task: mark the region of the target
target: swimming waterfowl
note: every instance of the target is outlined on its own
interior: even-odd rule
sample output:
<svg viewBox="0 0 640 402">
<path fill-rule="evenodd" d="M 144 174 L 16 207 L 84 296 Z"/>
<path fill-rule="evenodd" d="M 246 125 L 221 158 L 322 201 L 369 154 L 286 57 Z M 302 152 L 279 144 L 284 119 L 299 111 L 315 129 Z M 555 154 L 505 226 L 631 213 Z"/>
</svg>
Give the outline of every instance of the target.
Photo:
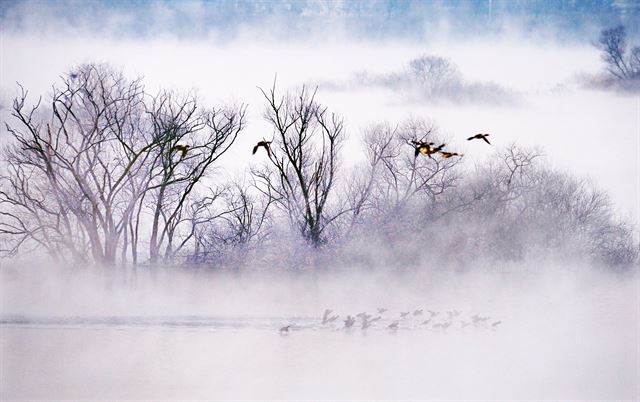
<svg viewBox="0 0 640 402">
<path fill-rule="evenodd" d="M 357 317 L 364 321 L 366 321 L 373 316 L 365 312 L 361 312 L 363 313 L 359 313 L 355 316 Z"/>
<path fill-rule="evenodd" d="M 491 145 L 491 144 L 487 138 L 490 134 L 486 133 L 479 133 L 466 139 L 469 141 L 475 139 L 481 139 Z"/>
<path fill-rule="evenodd" d="M 338 315 L 330 316 L 333 310 L 327 309 L 326 309 L 323 315 L 322 320 L 322 324 L 326 324 L 334 321 L 339 317 Z"/>
<path fill-rule="evenodd" d="M 349 328 L 353 326 L 354 325 L 356 321 L 355 318 L 354 318 L 349 315 L 348 315 L 344 321 L 345 325 L 345 328 Z"/>
<path fill-rule="evenodd" d="M 398 329 L 399 321 L 394 321 L 394 322 L 388 325 L 387 328 L 392 330 L 396 330 Z"/>
<path fill-rule="evenodd" d="M 478 324 L 477 323 L 486 321 L 490 319 L 490 317 L 483 317 L 476 314 L 477 315 L 472 316 L 472 320 L 474 324 Z"/>
</svg>

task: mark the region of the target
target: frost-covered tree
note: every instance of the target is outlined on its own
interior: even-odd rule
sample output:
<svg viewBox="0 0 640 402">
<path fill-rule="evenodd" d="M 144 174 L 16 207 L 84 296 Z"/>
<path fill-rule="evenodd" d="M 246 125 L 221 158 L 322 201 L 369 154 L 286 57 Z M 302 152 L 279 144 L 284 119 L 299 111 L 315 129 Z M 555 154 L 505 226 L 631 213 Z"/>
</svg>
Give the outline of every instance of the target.
<svg viewBox="0 0 640 402">
<path fill-rule="evenodd" d="M 268 92 L 262 91 L 267 103 L 265 118 L 271 125 L 275 134 L 273 141 L 268 146 L 268 162 L 265 166 L 251 170 L 257 187 L 262 194 L 272 200 L 274 205 L 286 215 L 292 227 L 296 229 L 307 243 L 315 248 L 321 246 L 326 240 L 328 226 L 346 211 L 334 208 L 332 198 L 339 168 L 339 152 L 345 136 L 343 120 L 316 101 L 316 92 L 303 87 L 297 92 L 277 97 L 274 86 Z"/>
<path fill-rule="evenodd" d="M 597 45 L 600 49 L 602 53 L 602 59 L 605 61 L 607 70 L 613 77 L 622 80 L 640 79 L 640 47 L 636 46 L 628 50 L 626 29 L 621 25 L 614 28 L 602 30 Z"/>
<path fill-rule="evenodd" d="M 213 163 L 229 148 L 244 125 L 244 107 L 202 110 L 192 97 L 179 98 L 163 93 L 150 99 L 146 94 L 140 79 L 129 80 L 109 66 L 89 64 L 78 67 L 62 78 L 62 84 L 54 86 L 50 102 L 45 108 L 41 99 L 30 107 L 25 90 L 13 101 L 12 120 L 6 124 L 11 140 L 2 152 L 3 165 L 0 180 L 0 232 L 3 236 L 3 254 L 15 254 L 19 249 L 42 248 L 56 258 L 66 261 L 92 261 L 107 265 L 116 264 L 118 255 L 124 263 L 129 248 L 132 259 L 136 263 L 141 242 L 149 242 L 151 261 L 156 260 L 164 241 L 164 257 L 171 256 L 184 239 L 177 239 L 180 227 L 186 225 L 184 208 L 199 205 L 192 190 Z M 145 223 L 147 201 L 152 201 L 151 226 Z"/>
</svg>

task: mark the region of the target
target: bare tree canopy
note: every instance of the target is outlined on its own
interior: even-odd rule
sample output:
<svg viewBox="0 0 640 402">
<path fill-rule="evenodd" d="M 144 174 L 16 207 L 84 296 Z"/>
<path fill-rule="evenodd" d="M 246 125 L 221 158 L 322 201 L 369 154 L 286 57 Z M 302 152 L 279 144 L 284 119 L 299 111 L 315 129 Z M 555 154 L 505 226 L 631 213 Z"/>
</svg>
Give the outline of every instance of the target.
<svg viewBox="0 0 640 402">
<path fill-rule="evenodd" d="M 625 27 L 621 25 L 614 28 L 603 30 L 600 35 L 598 42 L 598 46 L 602 52 L 602 58 L 606 63 L 608 72 L 617 79 L 623 80 L 640 79 L 640 47 L 634 47 L 629 51 L 629 55 L 627 56 L 628 47 L 626 41 L 627 37 Z"/>
<path fill-rule="evenodd" d="M 262 93 L 266 101 L 264 117 L 272 129 L 273 137 L 260 140 L 252 150 L 263 165 L 251 167 L 251 174 L 234 180 L 214 178 L 210 173 L 245 128 L 246 105 L 205 108 L 194 95 L 163 91 L 147 94 L 140 79 L 130 80 L 107 65 L 87 64 L 73 70 L 54 86 L 50 101 L 31 104 L 23 87 L 12 103 L 12 119 L 5 124 L 12 140 L 2 149 L 0 171 L 0 253 L 5 256 L 40 249 L 62 262 L 105 265 L 174 264 L 178 263 L 236 267 L 281 261 L 287 254 L 300 265 L 326 255 L 350 255 L 363 260 L 389 252 L 389 265 L 409 266 L 429 254 L 429 261 L 464 264 L 471 259 L 513 260 L 527 258 L 539 251 L 602 262 L 611 266 L 628 266 L 638 261 L 638 245 L 633 226 L 616 218 L 611 200 L 589 182 L 552 169 L 541 163 L 542 151 L 510 145 L 500 149 L 487 161 L 472 168 L 464 165 L 464 156 L 454 141 L 443 138 L 434 122 L 416 117 L 394 125 L 383 123 L 366 127 L 361 138 L 364 160 L 343 176 L 339 157 L 345 140 L 344 121 L 316 100 L 316 91 L 305 88 L 277 96 L 275 86 Z M 424 59 L 411 64 L 417 75 L 446 78 L 436 72 L 449 69 L 441 61 Z M 608 34 L 610 49 L 624 49 L 624 29 Z M 640 52 L 634 49 L 631 60 L 620 59 L 618 73 L 637 65 Z M 392 251 L 401 243 L 403 255 Z"/>
<path fill-rule="evenodd" d="M 41 107 L 41 99 L 33 106 L 27 106 L 27 92 L 23 90 L 13 103 L 13 116 L 18 123 L 6 125 L 14 141 L 2 151 L 6 165 L 1 177 L 0 203 L 4 219 L 0 222 L 0 231 L 7 236 L 2 252 L 14 255 L 21 247 L 43 247 L 52 255 L 62 260 L 83 261 L 90 255 L 97 263 L 114 265 L 120 248 L 123 261 L 130 245 L 133 261 L 137 259 L 140 226 L 145 197 L 156 201 L 151 236 L 151 258 L 157 257 L 159 247 L 165 240 L 167 245 L 166 255 L 172 254 L 172 239 L 180 222 L 182 209 L 195 184 L 203 177 L 211 164 L 230 147 L 244 125 L 244 107 L 205 111 L 198 107 L 194 97 L 181 98 L 165 93 L 149 99 L 145 93 L 140 79 L 130 81 L 108 66 L 91 64 L 81 66 L 63 77 L 61 86 L 54 86 L 49 108 Z M 175 152 L 180 145 L 184 151 Z"/>
<path fill-rule="evenodd" d="M 275 95 L 275 85 L 268 92 L 262 91 L 267 103 L 265 118 L 272 126 L 275 134 L 268 157 L 269 162 L 264 168 L 253 170 L 257 188 L 287 215 L 292 226 L 296 228 L 305 240 L 314 247 L 318 247 L 326 241 L 325 230 L 343 211 L 331 209 L 330 200 L 339 167 L 338 154 L 344 138 L 343 120 L 315 101 L 316 91 L 310 92 L 305 86 L 295 94 L 289 93 L 281 97 Z"/>
</svg>

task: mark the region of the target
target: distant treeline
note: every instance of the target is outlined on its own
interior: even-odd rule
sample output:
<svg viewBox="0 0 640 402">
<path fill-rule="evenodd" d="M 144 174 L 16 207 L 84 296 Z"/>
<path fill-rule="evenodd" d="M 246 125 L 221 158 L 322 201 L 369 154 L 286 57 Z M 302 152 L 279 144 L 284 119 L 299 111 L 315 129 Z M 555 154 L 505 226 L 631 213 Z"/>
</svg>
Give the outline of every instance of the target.
<svg viewBox="0 0 640 402">
<path fill-rule="evenodd" d="M 25 90 L 14 99 L 7 129 L 13 139 L 3 148 L 0 181 L 0 218 L 1 250 L 4 255 L 23 255 L 32 251 L 45 252 L 57 261 L 80 265 L 129 266 L 165 264 L 225 268 L 280 266 L 284 268 L 344 264 L 371 266 L 470 266 L 479 260 L 514 261 L 548 256 L 586 260 L 623 268 L 638 262 L 638 243 L 630 223 L 617 219 L 609 197 L 586 181 L 548 167 L 540 151 L 512 145 L 497 149 L 491 158 L 477 167 L 465 166 L 463 156 L 446 146 L 434 151 L 444 141 L 435 125 L 422 120 L 373 124 L 366 129 L 361 140 L 365 161 L 351 170 L 343 167 L 345 131 L 343 120 L 318 101 L 316 91 L 306 87 L 280 95 L 275 87 L 264 90 L 265 116 L 275 135 L 256 144 L 256 163 L 240 180 L 211 175 L 220 159 L 246 130 L 245 104 L 203 108 L 195 95 L 163 91 L 148 94 L 140 79 L 130 80 L 107 65 L 87 64 L 68 72 L 46 101 L 29 99 Z"/>
</svg>

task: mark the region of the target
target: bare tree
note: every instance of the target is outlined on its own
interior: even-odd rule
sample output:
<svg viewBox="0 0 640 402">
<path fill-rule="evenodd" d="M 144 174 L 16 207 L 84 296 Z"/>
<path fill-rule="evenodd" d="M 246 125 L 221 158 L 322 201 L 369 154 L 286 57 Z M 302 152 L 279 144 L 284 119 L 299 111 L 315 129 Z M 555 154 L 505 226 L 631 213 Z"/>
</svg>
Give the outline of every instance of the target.
<svg viewBox="0 0 640 402">
<path fill-rule="evenodd" d="M 629 57 L 627 59 L 627 53 L 626 32 L 624 26 L 621 25 L 614 28 L 603 30 L 599 38 L 597 46 L 601 49 L 603 59 L 607 64 L 607 71 L 615 77 L 621 80 L 636 79 L 640 78 L 640 47 L 635 47 L 631 49 Z"/>
<path fill-rule="evenodd" d="M 384 150 L 379 161 L 380 165 L 379 174 L 373 185 L 371 201 L 371 206 L 381 216 L 393 217 L 401 211 L 419 204 L 423 215 L 427 212 L 429 206 L 435 205 L 436 199 L 448 189 L 456 185 L 458 178 L 458 174 L 454 168 L 460 161 L 461 157 L 441 158 L 437 153 L 432 155 L 415 154 L 415 148 L 414 141 L 435 143 L 434 147 L 444 145 L 438 137 L 436 126 L 423 120 L 410 120 L 393 129 L 388 126 L 375 136 L 375 140 L 369 142 L 368 146 L 372 151 L 372 155 L 376 153 L 375 149 Z M 376 159 L 370 159 L 370 163 Z"/>
<path fill-rule="evenodd" d="M 245 107 L 202 112 L 191 98 L 177 100 L 165 94 L 155 98 L 152 107 L 145 106 L 145 94 L 140 80 L 129 81 L 108 66 L 89 64 L 76 69 L 62 79 L 62 85 L 54 87 L 50 108 L 45 110 L 39 101 L 33 106 L 27 106 L 27 92 L 23 91 L 14 101 L 12 114 L 18 123 L 6 126 L 13 140 L 2 152 L 6 163 L 0 178 L 0 234 L 5 234 L 3 252 L 12 254 L 22 247 L 41 247 L 58 259 L 84 262 L 88 252 L 94 261 L 108 265 L 115 264 L 120 249 L 120 257 L 124 262 L 129 246 L 135 263 L 143 225 L 145 200 L 156 201 L 152 229 L 152 255 L 157 256 L 161 245 L 165 242 L 165 255 L 173 255 L 178 225 L 184 221 L 183 207 L 189 204 L 187 198 L 212 163 L 229 148 L 243 126 Z M 176 151 L 179 140 L 191 146 L 190 154 Z"/>
<path fill-rule="evenodd" d="M 268 155 L 268 164 L 260 169 L 253 169 L 252 173 L 255 178 L 257 188 L 267 197 L 273 200 L 274 204 L 286 214 L 291 224 L 309 244 L 316 248 L 324 243 L 327 227 L 345 211 L 331 210 L 330 199 L 339 167 L 338 154 L 344 137 L 343 120 L 315 101 L 316 91 L 310 92 L 305 86 L 295 95 L 290 93 L 282 97 L 276 97 L 275 86 L 268 92 L 262 91 L 268 104 L 265 117 L 274 129 L 275 136 Z"/>
<path fill-rule="evenodd" d="M 435 56 L 421 56 L 410 61 L 409 66 L 410 75 L 424 88 L 434 89 L 451 82 L 460 80 L 459 73 L 456 67 L 447 59 Z"/>
<path fill-rule="evenodd" d="M 199 262 L 223 262 L 228 259 L 232 259 L 236 265 L 240 265 L 249 252 L 262 245 L 269 234 L 269 218 L 268 211 L 274 200 L 270 197 L 257 197 L 253 194 L 239 181 L 225 184 L 224 205 L 221 209 L 222 213 L 218 215 L 219 219 L 213 220 L 207 225 L 199 228 L 191 260 Z"/>
<path fill-rule="evenodd" d="M 350 215 L 347 232 L 350 233 L 352 229 L 358 225 L 363 223 L 362 219 L 373 209 L 372 193 L 373 193 L 381 172 L 385 165 L 389 163 L 388 159 L 394 158 L 398 156 L 395 148 L 397 131 L 397 127 L 392 128 L 387 124 L 380 124 L 372 126 L 365 130 L 363 138 L 364 149 L 366 160 L 365 165 L 356 167 L 351 173 L 351 176 L 345 186 L 346 201 Z"/>
<path fill-rule="evenodd" d="M 173 234 L 182 214 L 185 203 L 195 187 L 205 175 L 212 164 L 229 149 L 244 126 L 246 106 L 242 105 L 236 108 L 228 108 L 204 110 L 197 105 L 197 99 L 189 94 L 183 98 L 168 92 L 163 92 L 152 100 L 147 112 L 153 124 L 154 137 L 159 139 L 159 147 L 150 171 L 152 179 L 148 188 L 151 194 L 152 225 L 149 246 L 150 262 L 155 263 L 160 257 L 162 244 L 166 242 L 165 260 L 172 256 Z"/>
<path fill-rule="evenodd" d="M 51 104 L 51 118 L 47 123 L 36 115 L 40 102 L 30 109 L 26 105 L 27 92 L 23 91 L 13 104 L 13 115 L 18 121 L 18 126 L 6 126 L 15 142 L 4 151 L 9 171 L 4 177 L 2 202 L 13 206 L 14 222 L 19 210 L 21 225 L 30 238 L 41 244 L 48 243 L 47 250 L 57 249 L 56 255 L 70 254 L 79 259 L 88 248 L 95 261 L 107 264 L 114 264 L 118 244 L 141 190 L 131 180 L 143 170 L 151 151 L 157 144 L 141 130 L 143 111 L 143 90 L 139 79 L 129 82 L 120 74 L 104 66 L 85 65 L 63 78 L 62 88 L 55 87 Z"/>
</svg>

